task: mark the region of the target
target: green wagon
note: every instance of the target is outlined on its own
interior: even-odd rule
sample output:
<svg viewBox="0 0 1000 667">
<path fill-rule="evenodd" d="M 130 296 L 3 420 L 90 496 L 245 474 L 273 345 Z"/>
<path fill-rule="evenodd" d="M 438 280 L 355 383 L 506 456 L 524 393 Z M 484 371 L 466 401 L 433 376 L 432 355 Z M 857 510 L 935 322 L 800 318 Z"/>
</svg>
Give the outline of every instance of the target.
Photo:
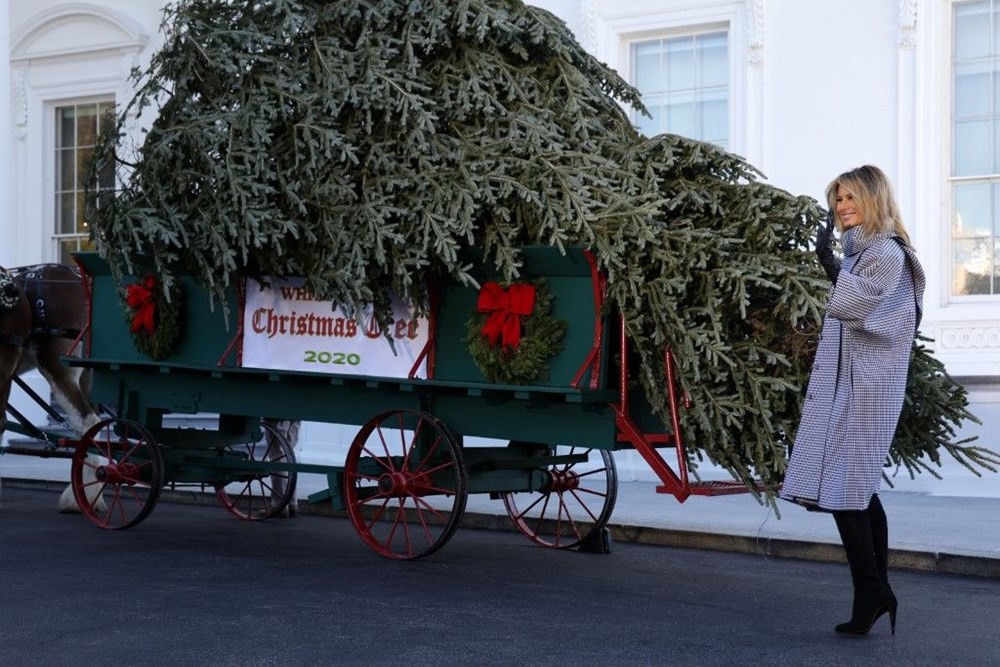
<svg viewBox="0 0 1000 667">
<path fill-rule="evenodd" d="M 673 358 L 665 351 L 670 431 L 628 378 L 629 341 L 620 318 L 604 307 L 604 281 L 589 253 L 579 248 L 524 247 L 524 282 L 542 281 L 552 318 L 565 330 L 558 350 L 547 359 L 548 375 L 525 385 L 489 382 L 471 354 L 467 336 L 482 293 L 474 287 L 444 285 L 432 288 L 422 345 L 388 374 L 360 371 L 361 354 L 337 352 L 347 333 L 317 329 L 311 347 L 316 370 L 285 369 L 278 360 L 268 369 L 246 363 L 251 335 L 268 338 L 268 313 L 249 314 L 256 280 L 230 294 L 229 319 L 194 280 L 182 278 L 177 306 L 181 331 L 173 351 L 158 361 L 137 349 L 122 302 L 123 289 L 97 254 L 78 255 L 90 303 L 82 356 L 66 362 L 93 370 L 92 400 L 113 407 L 113 413 L 77 441 L 71 477 L 78 500 L 85 499 L 88 485 L 99 484 L 108 509 L 99 513 L 83 502 L 84 513 L 102 528 L 123 528 L 137 524 L 150 513 L 163 486 L 188 483 L 213 486 L 230 509 L 243 517 L 267 516 L 293 493 L 298 474 L 325 475 L 328 489 L 308 498 L 345 512 L 363 541 L 385 557 L 407 559 L 428 555 L 445 544 L 460 523 L 469 493 L 485 494 L 502 501 L 517 528 L 537 544 L 559 548 L 600 544 L 615 504 L 617 480 L 613 450 L 635 448 L 663 483 L 657 490 L 683 501 L 692 494 L 711 495 L 745 492 L 747 487 L 737 482 L 689 481 L 678 413 L 683 403 L 673 380 Z M 358 429 L 342 466 L 297 463 L 293 451 L 262 417 L 356 425 Z M 210 428 L 189 428 L 177 415 L 217 414 Z M 396 322 L 401 338 L 413 333 L 414 324 Z M 292 313 L 286 322 L 305 324 L 302 313 Z M 483 446 L 480 438 L 501 440 L 500 446 Z M 660 455 L 665 450 L 677 459 L 673 466 Z M 482 285 L 494 279 L 482 268 Z"/>
</svg>

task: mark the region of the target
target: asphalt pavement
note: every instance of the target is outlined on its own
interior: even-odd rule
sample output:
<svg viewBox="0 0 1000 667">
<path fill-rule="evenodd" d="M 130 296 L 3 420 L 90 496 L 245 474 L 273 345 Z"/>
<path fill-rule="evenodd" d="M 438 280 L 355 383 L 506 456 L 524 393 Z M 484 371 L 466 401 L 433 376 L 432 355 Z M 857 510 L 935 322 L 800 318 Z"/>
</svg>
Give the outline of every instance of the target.
<svg viewBox="0 0 1000 667">
<path fill-rule="evenodd" d="M 615 510 L 608 525 L 613 543 L 628 543 L 702 549 L 825 562 L 841 562 L 845 560 L 833 520 L 828 514 L 808 512 L 797 506 L 779 501 L 777 511 L 747 494 L 712 497 L 692 496 L 681 504 L 671 495 L 658 494 L 654 482 L 619 482 Z M 1000 498 L 958 497 L 899 491 L 886 491 L 880 494 L 888 516 L 890 532 L 890 567 L 905 570 L 1000 578 Z M 0 512 L 3 487 L 62 489 L 69 477 L 69 461 L 7 455 L 0 457 Z M 514 529 L 502 502 L 476 493 L 469 496 L 463 527 L 508 530 Z M 306 505 L 304 498 L 326 486 L 323 475 L 300 475 L 297 492 L 301 514 L 329 514 L 327 505 Z M 187 492 L 161 495 L 161 501 L 216 503 L 215 497 Z"/>
</svg>

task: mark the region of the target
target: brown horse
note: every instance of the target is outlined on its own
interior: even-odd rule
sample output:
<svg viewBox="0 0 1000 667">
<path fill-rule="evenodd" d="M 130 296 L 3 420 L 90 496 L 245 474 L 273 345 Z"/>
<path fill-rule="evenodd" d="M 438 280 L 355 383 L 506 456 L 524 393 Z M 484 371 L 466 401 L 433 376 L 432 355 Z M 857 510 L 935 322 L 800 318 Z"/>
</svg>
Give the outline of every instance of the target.
<svg viewBox="0 0 1000 667">
<path fill-rule="evenodd" d="M 0 302 L 0 408 L 0 437 L 4 431 L 6 407 L 13 377 L 37 368 L 51 387 L 53 399 L 63 411 L 68 426 L 80 436 L 100 421 L 89 400 L 89 375 L 78 368 L 69 368 L 59 359 L 74 352 L 74 344 L 86 322 L 86 298 L 81 276 L 74 268 L 59 264 L 43 264 L 6 270 L 0 288 L 5 296 Z M 63 492 L 59 502 L 60 511 L 79 511 L 70 487 Z M 87 495 L 91 502 L 100 502 L 99 486 Z M 5 311 L 4 304 L 12 304 Z"/>
<path fill-rule="evenodd" d="M 0 437 L 6 429 L 6 410 L 13 376 L 17 373 L 23 354 L 23 350 L 31 332 L 31 312 L 25 295 L 8 272 L 0 267 Z"/>
</svg>

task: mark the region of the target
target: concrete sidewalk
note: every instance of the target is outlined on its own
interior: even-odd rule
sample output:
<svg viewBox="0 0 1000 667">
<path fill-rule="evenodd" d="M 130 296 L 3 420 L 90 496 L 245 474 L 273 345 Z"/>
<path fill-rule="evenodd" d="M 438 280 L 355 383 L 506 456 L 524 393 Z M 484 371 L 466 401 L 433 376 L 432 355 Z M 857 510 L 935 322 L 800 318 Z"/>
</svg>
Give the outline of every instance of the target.
<svg viewBox="0 0 1000 667">
<path fill-rule="evenodd" d="M 772 509 L 761 505 L 749 494 L 713 497 L 692 497 L 680 504 L 670 495 L 657 494 L 652 482 L 621 482 L 618 487 L 617 501 L 609 526 L 614 541 L 663 546 L 716 550 L 822 561 L 844 561 L 843 553 L 832 517 L 780 501 L 780 520 Z M 957 497 L 887 490 L 880 495 L 888 517 L 890 531 L 890 566 L 901 569 L 1000 578 L 1000 498 Z M 60 491 L 69 478 L 69 461 L 4 455 L 0 459 L 0 485 L 30 486 Z M 478 493 L 469 496 L 463 527 L 514 530 L 502 502 Z M 301 500 L 327 486 L 322 475 L 300 475 L 297 494 Z M 200 503 L 195 493 L 165 493 L 163 499 Z M 327 506 L 300 503 L 301 513 L 330 514 Z M 214 496 L 205 501 L 216 503 Z"/>
</svg>

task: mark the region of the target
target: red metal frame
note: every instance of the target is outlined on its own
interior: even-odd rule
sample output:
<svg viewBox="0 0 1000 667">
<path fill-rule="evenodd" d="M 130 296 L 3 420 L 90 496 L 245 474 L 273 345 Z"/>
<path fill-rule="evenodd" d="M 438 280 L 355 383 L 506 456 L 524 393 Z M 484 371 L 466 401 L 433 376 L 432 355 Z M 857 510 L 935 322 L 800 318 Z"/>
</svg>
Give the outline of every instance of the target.
<svg viewBox="0 0 1000 667">
<path fill-rule="evenodd" d="M 629 376 L 628 369 L 628 339 L 624 318 L 620 316 L 620 347 L 619 400 L 617 405 L 612 405 L 616 415 L 617 441 L 630 443 L 664 484 L 656 487 L 656 492 L 673 494 L 679 502 L 683 502 L 692 495 L 712 496 L 745 493 L 750 490 L 742 483 L 737 481 L 718 481 L 692 482 L 689 477 L 686 452 L 681 433 L 679 409 L 682 400 L 684 407 L 690 407 L 688 396 L 678 397 L 674 357 L 669 348 L 664 348 L 663 359 L 666 381 L 666 393 L 672 433 L 644 433 L 630 417 L 628 395 Z M 657 446 L 665 446 L 673 444 L 677 462 L 677 473 L 657 450 Z"/>
<path fill-rule="evenodd" d="M 570 384 L 571 388 L 578 388 L 585 374 L 590 370 L 590 379 L 589 388 L 594 391 L 599 387 L 600 379 L 600 372 L 601 350 L 604 333 L 603 311 L 606 293 L 606 277 L 599 269 L 593 253 L 588 250 L 584 250 L 584 255 L 590 267 L 595 310 L 594 343 L 580 368 L 573 378 Z"/>
<path fill-rule="evenodd" d="M 235 365 L 242 368 L 242 362 L 244 323 L 246 300 L 246 291 L 245 284 L 246 278 L 242 278 L 237 281 L 237 307 L 238 315 L 236 323 L 236 329 L 232 338 L 217 362 L 217 366 L 224 366 L 226 359 L 235 348 L 236 352 L 235 359 Z"/>
<path fill-rule="evenodd" d="M 409 379 L 415 378 L 420 364 L 426 356 L 427 362 L 427 375 L 426 379 L 430 380 L 434 378 L 437 323 L 437 315 L 440 295 L 438 283 L 431 281 L 427 288 L 429 310 L 428 317 L 428 340 L 416 358 L 414 363 L 407 375 Z"/>
<path fill-rule="evenodd" d="M 93 301 L 92 297 L 93 289 L 93 275 L 86 270 L 82 263 L 73 255 L 74 261 L 79 269 L 85 297 L 85 301 L 86 323 L 74 340 L 67 354 L 72 355 L 82 340 L 84 345 L 82 353 L 83 357 L 89 358 L 91 354 L 92 338 L 92 309 Z"/>
</svg>

